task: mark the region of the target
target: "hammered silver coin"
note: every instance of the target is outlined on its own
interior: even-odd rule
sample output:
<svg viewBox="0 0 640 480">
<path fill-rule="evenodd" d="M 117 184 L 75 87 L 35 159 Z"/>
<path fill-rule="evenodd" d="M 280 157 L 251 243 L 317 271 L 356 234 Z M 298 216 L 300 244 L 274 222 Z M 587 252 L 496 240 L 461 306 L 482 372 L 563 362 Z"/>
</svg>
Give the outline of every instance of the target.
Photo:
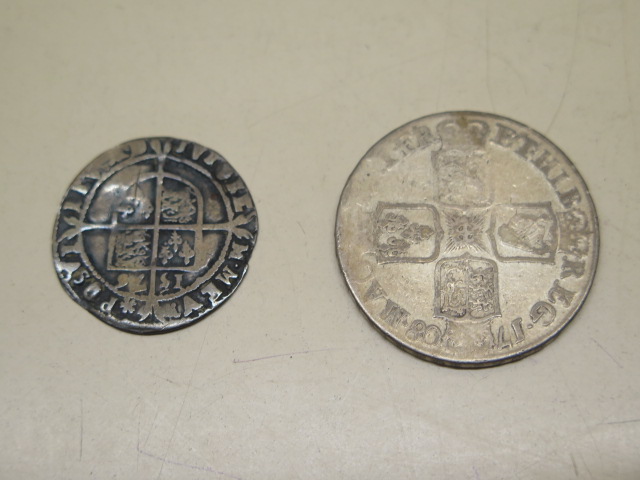
<svg viewBox="0 0 640 480">
<path fill-rule="evenodd" d="M 258 231 L 257 213 L 251 196 L 241 177 L 219 153 L 193 142 L 166 137 L 134 139 L 105 152 L 92 161 L 75 179 L 66 192 L 54 227 L 53 242 L 54 265 L 63 287 L 76 302 L 107 324 L 126 331 L 143 334 L 168 332 L 194 323 L 217 308 L 230 297 L 245 276 Z"/>
<path fill-rule="evenodd" d="M 436 363 L 460 367 L 485 367 L 513 361 L 535 352 L 557 336 L 582 306 L 592 283 L 597 263 L 599 239 L 597 216 L 588 189 L 575 167 L 562 151 L 541 134 L 524 125 L 504 117 L 480 112 L 450 112 L 431 115 L 411 122 L 388 134 L 370 149 L 356 167 L 343 190 L 337 214 L 336 233 L 337 255 L 349 288 L 365 314 L 384 335 L 406 351 Z"/>
</svg>

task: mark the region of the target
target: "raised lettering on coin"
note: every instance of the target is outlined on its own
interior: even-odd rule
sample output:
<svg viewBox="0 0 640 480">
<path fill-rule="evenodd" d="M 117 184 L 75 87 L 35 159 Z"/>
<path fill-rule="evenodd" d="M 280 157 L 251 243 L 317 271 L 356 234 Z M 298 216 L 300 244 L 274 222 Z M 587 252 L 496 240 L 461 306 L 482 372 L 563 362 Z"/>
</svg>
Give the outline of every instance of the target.
<svg viewBox="0 0 640 480">
<path fill-rule="evenodd" d="M 256 211 L 248 189 L 241 178 L 222 156 L 207 148 L 188 141 L 163 137 L 133 140 L 105 152 L 88 165 L 72 183 L 64 197 L 54 230 L 54 264 L 62 284 L 73 299 L 103 321 L 117 328 L 136 333 L 157 333 L 170 331 L 192 324 L 222 304 L 235 290 L 245 274 L 256 239 L 258 228 Z"/>
<path fill-rule="evenodd" d="M 580 308 L 592 283 L 598 256 L 598 223 L 591 197 L 577 170 L 562 151 L 538 132 L 507 118 L 476 112 L 450 112 L 423 117 L 395 130 L 373 146 L 356 167 L 344 189 L 338 210 L 336 229 L 337 253 L 347 284 L 370 320 L 391 340 L 413 354 L 441 364 L 464 367 L 490 366 L 513 361 L 536 351 L 558 335 Z"/>
</svg>

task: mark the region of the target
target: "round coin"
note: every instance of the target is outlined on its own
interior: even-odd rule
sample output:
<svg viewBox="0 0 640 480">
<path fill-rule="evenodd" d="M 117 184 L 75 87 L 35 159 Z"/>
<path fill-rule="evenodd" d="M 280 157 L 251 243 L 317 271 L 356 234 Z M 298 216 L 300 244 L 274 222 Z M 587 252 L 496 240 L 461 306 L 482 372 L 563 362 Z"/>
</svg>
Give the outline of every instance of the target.
<svg viewBox="0 0 640 480">
<path fill-rule="evenodd" d="M 480 112 L 449 112 L 427 116 L 411 122 L 388 134 L 370 149 L 356 167 L 343 190 L 337 214 L 336 233 L 337 254 L 346 281 L 362 310 L 384 335 L 406 351 L 436 363 L 459 367 L 487 367 L 517 360 L 540 349 L 559 334 L 580 308 L 592 283 L 598 256 L 598 223 L 592 199 L 581 176 L 564 153 L 541 134 L 524 125 L 504 117 Z"/>
<path fill-rule="evenodd" d="M 131 140 L 105 152 L 92 161 L 75 179 L 66 192 L 54 227 L 53 240 L 54 265 L 63 286 L 74 300 L 101 320 L 116 328 L 142 334 L 168 332 L 194 323 L 221 305 L 236 289 L 246 273 L 249 259 L 256 242 L 258 223 L 254 203 L 244 181 L 220 154 L 193 142 L 166 137 Z"/>
</svg>

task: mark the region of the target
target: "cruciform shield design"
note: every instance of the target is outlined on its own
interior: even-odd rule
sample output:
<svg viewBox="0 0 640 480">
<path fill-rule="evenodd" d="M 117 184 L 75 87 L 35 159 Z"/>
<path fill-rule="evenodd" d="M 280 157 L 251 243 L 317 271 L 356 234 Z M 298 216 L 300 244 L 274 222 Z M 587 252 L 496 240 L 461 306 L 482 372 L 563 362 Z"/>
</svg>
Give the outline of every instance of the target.
<svg viewBox="0 0 640 480">
<path fill-rule="evenodd" d="M 384 336 L 409 352 L 438 363 L 467 367 L 496 365 L 524 357 L 556 337 L 581 306 L 593 279 L 598 251 L 597 217 L 587 188 L 572 163 L 561 150 L 541 134 L 511 119 L 481 112 L 462 111 L 433 114 L 408 123 L 389 133 L 369 150 L 355 168 L 343 190 L 336 219 L 336 244 L 340 265 L 348 286 L 367 316 Z"/>
</svg>

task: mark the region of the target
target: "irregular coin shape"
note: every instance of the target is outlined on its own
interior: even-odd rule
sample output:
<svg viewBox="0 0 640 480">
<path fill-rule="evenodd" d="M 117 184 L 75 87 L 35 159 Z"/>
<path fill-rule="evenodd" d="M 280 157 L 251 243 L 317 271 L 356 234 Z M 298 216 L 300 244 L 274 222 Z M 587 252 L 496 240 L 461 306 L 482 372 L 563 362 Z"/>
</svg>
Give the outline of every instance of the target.
<svg viewBox="0 0 640 480">
<path fill-rule="evenodd" d="M 567 156 L 544 136 L 522 124 L 500 116 L 475 112 L 451 112 L 426 116 L 396 129 L 374 145 L 357 165 L 344 188 L 338 209 L 336 228 L 337 255 L 346 281 L 362 310 L 385 336 L 412 354 L 450 367 L 484 367 L 509 362 L 533 353 L 555 338 L 574 316 L 586 298 L 597 265 L 599 237 L 595 209 L 585 183 Z"/>
<path fill-rule="evenodd" d="M 63 286 L 74 300 L 101 320 L 116 328 L 142 334 L 168 332 L 194 323 L 221 305 L 236 289 L 246 273 L 249 259 L 256 242 L 258 223 L 254 203 L 244 181 L 220 154 L 193 142 L 165 137 L 132 140 L 105 152 L 92 161 L 75 179 L 64 196 L 54 229 L 53 242 L 54 265 Z"/>
</svg>

